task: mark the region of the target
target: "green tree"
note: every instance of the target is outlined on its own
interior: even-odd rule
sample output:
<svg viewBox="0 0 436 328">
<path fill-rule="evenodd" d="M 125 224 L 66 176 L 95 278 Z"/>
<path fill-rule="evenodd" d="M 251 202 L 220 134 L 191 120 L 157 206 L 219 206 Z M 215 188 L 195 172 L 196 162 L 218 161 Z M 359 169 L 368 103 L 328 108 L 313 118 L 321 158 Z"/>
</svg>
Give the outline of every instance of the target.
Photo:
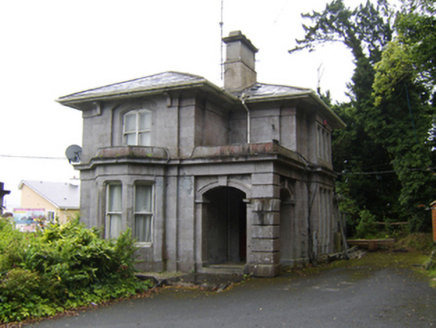
<svg viewBox="0 0 436 328">
<path fill-rule="evenodd" d="M 375 65 L 376 73 L 374 84 L 374 92 L 377 96 L 376 101 L 376 105 L 380 104 L 383 98 L 387 98 L 402 86 L 404 82 L 416 84 L 421 84 L 426 90 L 426 92 L 432 94 L 436 78 L 436 20 L 435 15 L 434 0 L 405 0 L 401 9 L 396 15 L 395 26 L 397 34 L 384 50 L 381 60 Z"/>
<path fill-rule="evenodd" d="M 337 183 L 338 189 L 346 199 L 345 210 L 350 210 L 356 213 L 367 209 L 379 219 L 411 219 L 417 228 L 424 220 L 416 205 L 423 202 L 428 204 L 431 192 L 432 173 L 426 170 L 431 166 L 427 136 L 431 123 L 431 109 L 427 107 L 429 99 L 427 90 L 422 84 L 389 85 L 384 83 L 382 92 L 374 92 L 373 85 L 384 58 L 391 54 L 391 58 L 399 58 L 396 64 L 410 74 L 415 74 L 410 68 L 412 64 L 410 52 L 404 53 L 395 48 L 394 32 L 399 35 L 400 26 L 410 26 L 411 19 L 404 7 L 400 13 L 394 13 L 386 0 L 379 0 L 376 5 L 368 2 L 352 10 L 344 5 L 343 0 L 333 0 L 322 13 L 315 12 L 301 15 L 312 22 L 311 26 L 303 26 L 306 33 L 304 38 L 297 41 L 297 47 L 289 52 L 306 49 L 313 51 L 320 42 L 341 42 L 350 49 L 354 57 L 356 67 L 349 86 L 350 94 L 350 102 L 336 106 L 335 110 L 348 124 L 347 129 L 335 132 L 333 136 L 333 153 L 335 169 L 343 173 Z M 418 34 L 408 32 L 408 39 L 415 39 L 417 47 L 421 46 Z M 429 64 L 428 57 L 420 56 L 420 62 L 423 67 Z M 397 74 L 399 69 L 392 67 L 392 74 Z M 404 83 L 403 74 L 397 78 Z M 392 82 L 392 77 L 385 77 L 386 81 Z M 414 15 L 413 23 L 419 19 Z"/>
<path fill-rule="evenodd" d="M 377 144 L 369 137 L 362 124 L 356 121 L 355 107 L 348 103 L 339 105 L 333 107 L 334 111 L 342 118 L 347 125 L 346 129 L 333 131 L 333 166 L 340 174 L 336 182 L 336 192 L 341 195 L 340 209 L 347 213 L 349 233 L 354 235 L 356 226 L 358 226 L 362 210 L 366 209 L 376 216 L 378 221 L 386 219 L 400 219 L 402 211 L 397 202 L 401 186 L 393 170 L 388 152 Z"/>
<path fill-rule="evenodd" d="M 396 24 L 398 35 L 397 39 L 404 45 L 407 45 L 408 52 L 412 58 L 413 65 L 418 74 L 418 78 L 432 90 L 434 87 L 436 76 L 436 66 L 435 62 L 436 56 L 436 33 L 435 0 L 409 0 L 404 2 L 401 12 L 398 13 Z"/>
<path fill-rule="evenodd" d="M 380 60 L 375 66 L 375 76 L 373 86 L 373 94 L 375 98 L 375 105 L 373 110 L 367 114 L 367 121 L 372 123 L 367 129 L 374 139 L 378 140 L 394 157 L 394 167 L 402 184 L 402 190 L 399 200 L 411 216 L 414 228 L 418 229 L 425 224 L 425 213 L 416 210 L 416 206 L 421 203 L 428 204 L 434 199 L 433 189 L 435 180 L 433 172 L 432 147 L 428 134 L 431 130 L 434 113 L 434 85 L 436 74 L 436 20 L 433 0 L 421 1 L 410 0 L 404 2 L 401 10 L 397 13 L 394 26 L 396 33 L 395 38 L 385 47 Z"/>
</svg>

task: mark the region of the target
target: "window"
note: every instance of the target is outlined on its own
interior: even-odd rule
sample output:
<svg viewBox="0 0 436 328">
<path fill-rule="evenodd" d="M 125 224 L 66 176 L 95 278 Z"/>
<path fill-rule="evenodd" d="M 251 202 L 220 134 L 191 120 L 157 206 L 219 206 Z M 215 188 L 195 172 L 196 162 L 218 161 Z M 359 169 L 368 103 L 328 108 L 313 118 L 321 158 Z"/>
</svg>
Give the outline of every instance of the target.
<svg viewBox="0 0 436 328">
<path fill-rule="evenodd" d="M 152 243 L 153 209 L 153 185 L 143 183 L 134 185 L 133 192 L 134 192 L 133 201 L 130 197 L 131 204 L 127 207 L 133 206 L 133 221 L 131 226 L 134 238 L 140 243 L 146 246 Z M 123 188 L 121 183 L 110 183 L 107 185 L 106 196 L 106 225 L 105 234 L 106 238 L 117 238 L 121 233 L 125 225 L 123 225 L 123 207 L 122 198 Z"/>
<path fill-rule="evenodd" d="M 318 209 L 319 213 L 318 232 L 318 246 L 320 247 L 319 251 L 323 253 L 328 252 L 328 248 L 330 244 L 331 238 L 334 228 L 333 228 L 332 205 L 332 194 L 330 189 L 319 187 L 319 196 Z"/>
<path fill-rule="evenodd" d="M 331 153 L 330 144 L 330 135 L 329 131 L 320 125 L 318 125 L 317 128 L 317 141 L 318 157 L 326 161 L 330 161 L 330 151 Z"/>
<path fill-rule="evenodd" d="M 120 235 L 122 228 L 122 188 L 121 184 L 109 184 L 107 187 L 107 199 L 106 222 L 106 238 L 116 238 Z"/>
<path fill-rule="evenodd" d="M 124 145 L 150 146 L 151 142 L 151 112 L 147 110 L 134 110 L 125 114 L 124 117 L 123 131 Z"/>
<path fill-rule="evenodd" d="M 152 202 L 153 188 L 151 185 L 139 184 L 135 186 L 135 193 L 134 216 L 134 224 L 133 231 L 134 237 L 138 242 L 143 243 L 152 243 L 152 230 L 153 208 Z"/>
<path fill-rule="evenodd" d="M 53 211 L 47 211 L 47 221 L 51 223 L 54 223 L 55 221 L 55 212 Z"/>
</svg>

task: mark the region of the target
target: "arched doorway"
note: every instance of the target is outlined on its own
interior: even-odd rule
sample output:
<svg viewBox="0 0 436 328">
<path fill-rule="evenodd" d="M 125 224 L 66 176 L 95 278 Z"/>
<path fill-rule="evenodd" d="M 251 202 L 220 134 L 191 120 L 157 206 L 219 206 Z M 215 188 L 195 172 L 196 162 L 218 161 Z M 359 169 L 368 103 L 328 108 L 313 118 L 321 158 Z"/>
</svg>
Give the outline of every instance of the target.
<svg viewBox="0 0 436 328">
<path fill-rule="evenodd" d="M 244 192 L 232 187 L 217 187 L 205 193 L 205 196 L 208 201 L 207 208 L 206 224 L 207 250 L 207 259 L 209 264 L 234 263 L 246 262 L 247 234 L 246 206 L 243 200 L 246 196 Z"/>
</svg>

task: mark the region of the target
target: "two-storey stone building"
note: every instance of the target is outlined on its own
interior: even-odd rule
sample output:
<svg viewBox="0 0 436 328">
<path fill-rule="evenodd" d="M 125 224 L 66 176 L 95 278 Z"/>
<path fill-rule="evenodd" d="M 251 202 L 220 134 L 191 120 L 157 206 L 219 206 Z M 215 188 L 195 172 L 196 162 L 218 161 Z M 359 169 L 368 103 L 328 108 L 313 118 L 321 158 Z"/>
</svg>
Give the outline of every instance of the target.
<svg viewBox="0 0 436 328">
<path fill-rule="evenodd" d="M 90 226 L 104 226 L 105 237 L 114 237 L 127 228 L 131 228 L 140 248 L 141 269 L 157 271 L 206 272 L 217 265 L 232 263 L 257 276 L 276 276 L 281 266 L 307 263 L 310 259 L 333 251 L 333 237 L 336 227 L 333 211 L 334 173 L 332 169 L 330 138 L 333 129 L 344 127 L 344 123 L 311 90 L 286 86 L 257 83 L 254 66 L 256 49 L 246 37 L 237 31 L 224 38 L 227 48 L 223 89 L 198 76 L 174 72 L 167 72 L 72 94 L 58 99 L 61 104 L 78 109 L 83 112 L 83 146 L 81 163 L 74 166 L 80 171 L 82 220 Z"/>
</svg>

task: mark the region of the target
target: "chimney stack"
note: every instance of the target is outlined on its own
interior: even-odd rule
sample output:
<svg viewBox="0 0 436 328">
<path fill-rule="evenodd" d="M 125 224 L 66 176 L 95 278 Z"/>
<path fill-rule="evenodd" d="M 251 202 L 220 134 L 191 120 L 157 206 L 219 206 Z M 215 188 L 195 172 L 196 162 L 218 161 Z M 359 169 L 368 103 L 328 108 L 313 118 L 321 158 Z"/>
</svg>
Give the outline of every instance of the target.
<svg viewBox="0 0 436 328">
<path fill-rule="evenodd" d="M 255 84 L 257 80 L 255 68 L 255 54 L 258 50 L 245 35 L 242 34 L 241 31 L 234 31 L 229 33 L 229 37 L 225 37 L 221 40 L 226 44 L 226 60 L 224 64 L 224 87 L 227 91 L 234 92 L 241 91 Z"/>
</svg>

